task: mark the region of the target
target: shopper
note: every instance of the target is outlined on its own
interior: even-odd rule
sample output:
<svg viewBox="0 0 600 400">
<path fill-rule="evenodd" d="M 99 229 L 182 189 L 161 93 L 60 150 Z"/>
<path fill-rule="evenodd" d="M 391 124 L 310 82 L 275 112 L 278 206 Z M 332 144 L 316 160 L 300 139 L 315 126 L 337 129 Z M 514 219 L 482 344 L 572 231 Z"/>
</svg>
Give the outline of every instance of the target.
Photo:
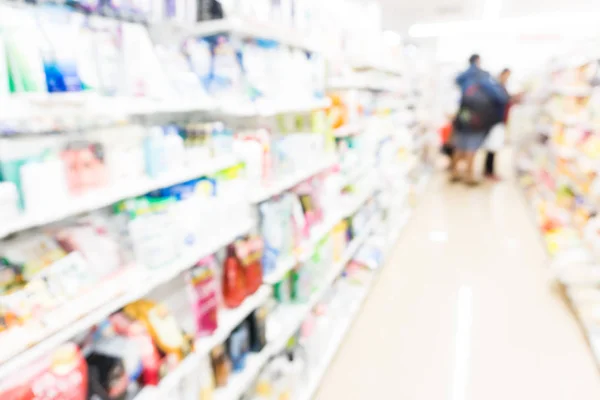
<svg viewBox="0 0 600 400">
<path fill-rule="evenodd" d="M 481 69 L 481 59 L 478 54 L 474 54 L 469 57 L 469 67 L 462 73 L 456 78 L 456 84 L 460 87 L 462 95 L 476 80 L 481 78 L 486 75 L 490 74 Z"/>
<path fill-rule="evenodd" d="M 473 162 L 477 150 L 482 146 L 487 134 L 493 125 L 502 120 L 498 113 L 499 105 L 506 105 L 508 101 L 508 95 L 498 82 L 480 68 L 480 57 L 475 53 L 469 60 L 470 65 L 468 69 L 456 78 L 456 83 L 460 86 L 462 94 L 460 107 L 454 122 L 454 144 L 456 148 L 453 160 L 451 174 L 451 181 L 455 182 L 463 179 L 469 185 L 477 185 L 474 175 Z M 459 170 L 461 160 L 466 163 L 466 176 L 460 177 Z"/>
<path fill-rule="evenodd" d="M 495 163 L 496 153 L 501 150 L 504 145 L 506 133 L 506 122 L 508 115 L 508 111 L 513 102 L 517 100 L 517 96 L 510 97 L 507 88 L 508 81 L 511 75 L 511 70 L 508 68 L 503 69 L 498 78 L 498 82 L 506 97 L 510 99 L 508 103 L 500 103 L 497 108 L 498 118 L 501 118 L 501 122 L 497 123 L 491 130 L 486 140 L 485 147 L 487 150 L 484 168 L 484 176 L 489 179 L 495 181 L 499 181 L 500 179 L 495 172 Z"/>
</svg>

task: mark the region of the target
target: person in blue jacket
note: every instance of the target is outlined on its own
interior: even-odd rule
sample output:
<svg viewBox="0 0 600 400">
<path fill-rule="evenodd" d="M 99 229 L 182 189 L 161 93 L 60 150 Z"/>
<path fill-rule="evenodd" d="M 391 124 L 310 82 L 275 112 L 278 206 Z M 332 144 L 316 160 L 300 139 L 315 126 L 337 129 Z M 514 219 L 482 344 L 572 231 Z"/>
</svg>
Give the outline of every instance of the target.
<svg viewBox="0 0 600 400">
<path fill-rule="evenodd" d="M 460 88 L 463 95 L 466 89 L 470 86 L 479 78 L 486 75 L 490 75 L 485 71 L 480 68 L 481 62 L 480 56 L 477 54 L 472 54 L 469 59 L 469 67 L 462 73 L 458 75 L 456 79 L 456 83 Z"/>
<path fill-rule="evenodd" d="M 469 68 L 456 78 L 456 83 L 460 87 L 462 96 L 473 85 L 477 84 L 481 89 L 498 109 L 504 109 L 509 100 L 509 97 L 502 85 L 498 82 L 487 72 L 481 69 L 480 64 L 481 60 L 479 55 L 475 54 L 469 58 Z M 467 173 L 465 179 L 467 184 L 474 185 L 478 183 L 474 178 L 473 169 L 473 162 L 476 151 L 482 146 L 488 133 L 487 131 L 477 132 L 467 132 L 455 131 L 453 137 L 455 149 L 452 165 L 451 176 L 451 181 L 456 181 L 460 180 L 458 169 L 459 163 L 464 160 L 467 165 Z"/>
</svg>

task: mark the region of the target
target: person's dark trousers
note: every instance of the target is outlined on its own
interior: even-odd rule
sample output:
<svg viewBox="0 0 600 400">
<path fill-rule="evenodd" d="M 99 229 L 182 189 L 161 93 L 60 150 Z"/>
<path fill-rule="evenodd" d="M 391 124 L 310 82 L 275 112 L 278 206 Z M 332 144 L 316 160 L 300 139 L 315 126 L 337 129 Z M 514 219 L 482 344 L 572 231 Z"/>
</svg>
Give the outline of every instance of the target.
<svg viewBox="0 0 600 400">
<path fill-rule="evenodd" d="M 495 152 L 488 151 L 486 155 L 484 171 L 485 176 L 491 176 L 495 175 L 494 169 L 495 159 Z"/>
</svg>

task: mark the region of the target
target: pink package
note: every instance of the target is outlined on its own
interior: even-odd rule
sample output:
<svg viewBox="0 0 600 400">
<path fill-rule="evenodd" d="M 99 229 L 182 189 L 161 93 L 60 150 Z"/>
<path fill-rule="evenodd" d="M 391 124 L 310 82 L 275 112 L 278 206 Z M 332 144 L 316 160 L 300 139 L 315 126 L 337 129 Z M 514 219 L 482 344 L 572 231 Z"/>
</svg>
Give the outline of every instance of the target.
<svg viewBox="0 0 600 400">
<path fill-rule="evenodd" d="M 202 259 L 186 273 L 186 279 L 195 316 L 197 336 L 208 336 L 213 334 L 216 330 L 218 326 L 218 283 L 216 275 L 216 261 L 213 256 L 209 256 Z"/>
</svg>

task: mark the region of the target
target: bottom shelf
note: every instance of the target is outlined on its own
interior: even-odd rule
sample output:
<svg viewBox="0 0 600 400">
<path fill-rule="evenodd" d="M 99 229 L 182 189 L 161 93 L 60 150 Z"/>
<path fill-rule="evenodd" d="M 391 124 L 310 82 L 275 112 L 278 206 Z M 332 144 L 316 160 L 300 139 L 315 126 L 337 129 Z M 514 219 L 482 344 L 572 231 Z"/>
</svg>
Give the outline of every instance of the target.
<svg viewBox="0 0 600 400">
<path fill-rule="evenodd" d="M 312 399 L 318 388 L 329 366 L 340 348 L 343 341 L 346 335 L 350 329 L 368 294 L 370 290 L 370 284 L 361 290 L 355 301 L 350 308 L 349 314 L 334 328 L 327 346 L 327 350 L 319 364 L 309 373 L 309 377 L 304 390 L 299 393 L 295 400 L 308 400 Z"/>
<path fill-rule="evenodd" d="M 298 400 L 311 400 L 316 393 L 323 379 L 330 364 L 331 364 L 342 344 L 344 339 L 352 326 L 356 318 L 371 290 L 377 278 L 380 268 L 366 285 L 358 291 L 359 293 L 349 309 L 348 315 L 335 325 L 331 333 L 331 337 L 328 342 L 327 349 L 320 362 L 313 369 L 309 374 L 308 380 L 303 385 L 304 389 L 293 399 Z M 391 232 L 386 241 L 387 242 L 384 249 L 383 262 L 386 262 L 401 232 L 406 225 L 411 214 L 411 210 L 407 209 L 402 218 L 397 225 L 396 229 Z"/>
</svg>

